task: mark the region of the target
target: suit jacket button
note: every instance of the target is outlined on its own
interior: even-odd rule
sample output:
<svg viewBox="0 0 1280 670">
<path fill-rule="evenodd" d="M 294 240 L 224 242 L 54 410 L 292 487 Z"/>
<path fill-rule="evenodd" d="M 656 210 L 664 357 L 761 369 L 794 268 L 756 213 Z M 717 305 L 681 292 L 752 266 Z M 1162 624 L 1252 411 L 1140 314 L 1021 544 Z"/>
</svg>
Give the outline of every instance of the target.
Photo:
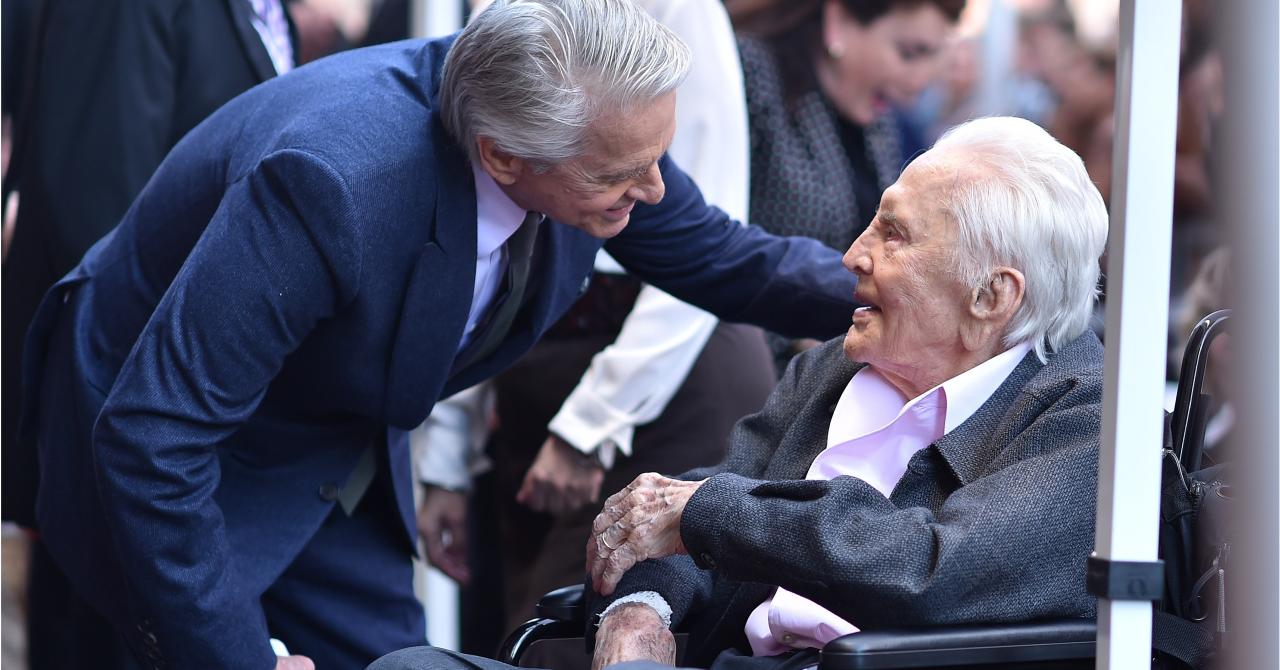
<svg viewBox="0 0 1280 670">
<path fill-rule="evenodd" d="M 708 553 L 704 551 L 701 556 L 703 563 L 707 565 L 709 568 L 714 569 L 716 568 L 716 563 L 713 557 Z"/>
<path fill-rule="evenodd" d="M 584 277 L 581 283 L 579 290 L 579 295 L 585 294 L 589 288 L 590 284 L 591 276 L 589 275 Z"/>
<path fill-rule="evenodd" d="M 320 486 L 318 490 L 319 497 L 326 502 L 332 502 L 337 500 L 340 494 L 340 489 L 335 483 L 325 483 Z"/>
</svg>

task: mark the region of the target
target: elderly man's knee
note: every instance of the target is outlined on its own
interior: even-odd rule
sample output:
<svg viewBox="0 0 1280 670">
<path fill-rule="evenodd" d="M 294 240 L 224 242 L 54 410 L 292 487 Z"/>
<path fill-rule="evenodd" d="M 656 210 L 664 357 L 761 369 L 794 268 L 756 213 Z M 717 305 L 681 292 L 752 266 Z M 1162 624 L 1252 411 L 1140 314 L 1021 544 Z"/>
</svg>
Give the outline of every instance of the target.
<svg viewBox="0 0 1280 670">
<path fill-rule="evenodd" d="M 372 663 L 366 670 L 471 670 L 475 666 L 448 651 L 428 646 L 421 646 L 402 649 L 383 656 Z"/>
</svg>

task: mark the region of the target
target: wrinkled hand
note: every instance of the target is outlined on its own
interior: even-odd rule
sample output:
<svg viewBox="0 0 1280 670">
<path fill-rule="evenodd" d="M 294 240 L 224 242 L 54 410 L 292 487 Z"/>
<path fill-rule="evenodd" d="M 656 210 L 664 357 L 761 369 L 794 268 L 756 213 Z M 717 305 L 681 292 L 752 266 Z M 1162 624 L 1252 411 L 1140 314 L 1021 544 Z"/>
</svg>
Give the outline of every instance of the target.
<svg viewBox="0 0 1280 670">
<path fill-rule="evenodd" d="M 595 459 L 582 453 L 555 435 L 551 435 L 543 444 L 534 462 L 526 474 L 515 500 L 534 510 L 559 515 L 579 509 L 585 505 L 597 503 L 604 476 L 603 466 Z"/>
<path fill-rule="evenodd" d="M 680 536 L 681 517 L 688 500 L 704 481 L 692 482 L 671 479 L 654 473 L 644 473 L 606 501 L 602 512 L 596 517 L 587 546 L 587 570 L 591 577 L 593 588 L 602 595 L 611 594 L 624 573 L 640 561 L 687 553 Z"/>
<path fill-rule="evenodd" d="M 648 660 L 667 665 L 675 665 L 676 647 L 674 636 L 651 606 L 641 603 L 630 603 L 618 607 L 602 620 L 597 634 L 592 666 L 592 670 L 600 670 L 612 664 L 636 660 Z"/>
<path fill-rule="evenodd" d="M 792 341 L 791 344 L 792 353 L 798 355 L 823 343 L 822 341 L 811 338 L 801 338 Z"/>
<path fill-rule="evenodd" d="M 309 657 L 294 655 L 289 656 L 283 656 L 277 657 L 277 663 L 275 667 L 276 670 L 315 670 L 314 662 Z"/>
<path fill-rule="evenodd" d="M 424 540 L 427 556 L 430 563 L 446 575 L 465 587 L 469 582 L 469 570 L 467 560 L 467 497 L 465 493 L 428 485 L 417 515 L 417 527 Z"/>
</svg>

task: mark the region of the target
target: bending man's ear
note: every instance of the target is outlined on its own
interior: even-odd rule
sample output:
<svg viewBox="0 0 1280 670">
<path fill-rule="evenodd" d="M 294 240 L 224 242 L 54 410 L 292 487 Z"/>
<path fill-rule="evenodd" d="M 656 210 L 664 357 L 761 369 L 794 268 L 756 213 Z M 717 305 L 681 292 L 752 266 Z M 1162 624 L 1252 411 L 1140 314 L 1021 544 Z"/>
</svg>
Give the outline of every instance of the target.
<svg viewBox="0 0 1280 670">
<path fill-rule="evenodd" d="M 499 184 L 509 186 L 516 181 L 525 168 L 524 161 L 500 149 L 492 138 L 481 136 L 476 139 L 480 163 L 483 170 Z"/>
</svg>

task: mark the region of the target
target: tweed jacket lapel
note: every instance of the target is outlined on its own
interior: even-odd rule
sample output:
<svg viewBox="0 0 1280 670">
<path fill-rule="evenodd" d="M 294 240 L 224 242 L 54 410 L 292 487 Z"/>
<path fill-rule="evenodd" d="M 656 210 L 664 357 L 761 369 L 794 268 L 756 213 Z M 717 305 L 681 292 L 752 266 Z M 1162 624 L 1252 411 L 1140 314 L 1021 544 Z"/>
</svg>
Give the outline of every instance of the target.
<svg viewBox="0 0 1280 670">
<path fill-rule="evenodd" d="M 939 438 L 933 445 L 943 457 L 962 485 L 967 485 L 991 469 L 993 464 L 1008 445 L 1009 439 L 996 439 L 1006 416 L 1025 385 L 1044 367 L 1033 351 L 1029 351 L 1008 377 L 977 411 L 955 429 Z"/>
<path fill-rule="evenodd" d="M 867 364 L 849 361 L 843 354 L 842 336 L 834 344 L 830 341 L 822 346 L 830 350 L 823 352 L 818 363 L 821 374 L 814 382 L 814 388 L 808 393 L 797 393 L 790 396 L 799 404 L 796 408 L 796 418 L 779 444 L 776 456 L 769 461 L 763 476 L 767 480 L 805 479 L 810 463 L 827 447 L 828 429 L 837 403 L 849 380 Z"/>
</svg>

